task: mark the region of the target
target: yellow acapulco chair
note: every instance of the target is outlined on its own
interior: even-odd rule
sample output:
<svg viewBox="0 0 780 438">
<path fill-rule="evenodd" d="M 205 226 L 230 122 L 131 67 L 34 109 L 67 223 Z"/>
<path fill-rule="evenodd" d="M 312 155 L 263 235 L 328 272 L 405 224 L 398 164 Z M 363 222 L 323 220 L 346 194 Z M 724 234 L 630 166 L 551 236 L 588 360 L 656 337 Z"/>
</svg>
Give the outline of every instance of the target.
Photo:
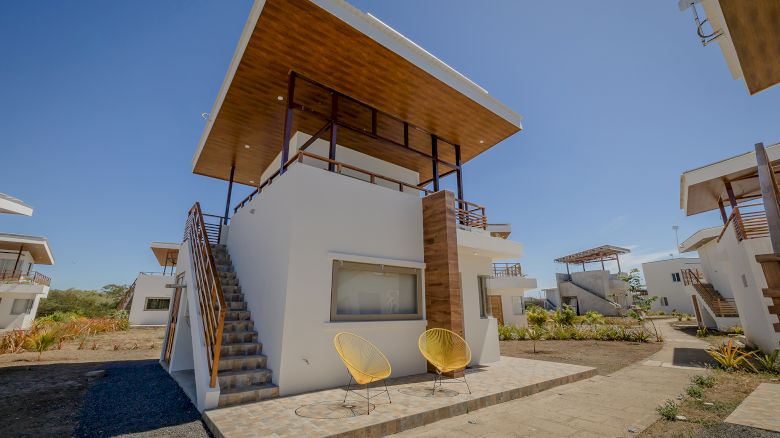
<svg viewBox="0 0 780 438">
<path fill-rule="evenodd" d="M 384 382 L 385 389 L 374 395 L 368 394 L 371 383 L 379 381 L 385 381 L 391 374 L 391 366 L 385 355 L 369 341 L 355 334 L 347 332 L 337 333 L 333 340 L 336 351 L 350 374 L 350 380 L 345 394 L 344 403 L 346 403 L 347 397 L 351 392 L 366 400 L 367 406 L 367 414 L 371 413 L 369 400 L 385 392 L 391 404 L 392 403 L 386 383 Z M 353 381 L 357 384 L 365 386 L 366 394 L 365 396 L 350 388 Z"/>
<path fill-rule="evenodd" d="M 471 360 L 471 351 L 466 341 L 459 335 L 449 330 L 440 328 L 434 328 L 426 331 L 418 338 L 418 347 L 421 353 L 430 364 L 435 368 L 437 373 L 435 377 L 432 393 L 434 397 L 438 385 L 440 388 L 442 383 L 442 374 L 452 372 L 464 370 L 463 380 L 453 379 L 454 382 L 466 384 L 469 394 L 472 394 L 466 378 L 465 369 Z"/>
</svg>

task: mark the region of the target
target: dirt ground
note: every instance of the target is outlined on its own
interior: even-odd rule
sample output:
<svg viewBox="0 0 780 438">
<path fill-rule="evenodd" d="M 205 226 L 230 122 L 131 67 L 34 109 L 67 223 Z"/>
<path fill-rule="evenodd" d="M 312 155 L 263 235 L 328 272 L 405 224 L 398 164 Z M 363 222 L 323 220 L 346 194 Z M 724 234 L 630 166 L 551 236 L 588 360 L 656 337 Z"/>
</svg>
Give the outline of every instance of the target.
<svg viewBox="0 0 780 438">
<path fill-rule="evenodd" d="M 776 383 L 777 376 L 772 376 L 765 374 L 746 373 L 740 372 L 736 373 L 717 370 L 713 370 L 709 373 L 715 380 L 715 385 L 711 388 L 704 388 L 702 399 L 686 397 L 679 407 L 679 414 L 687 417 L 687 421 L 668 421 L 661 418 L 641 433 L 639 437 L 668 438 L 685 438 L 692 437 L 709 438 L 724 437 L 757 438 L 780 437 L 779 433 L 771 432 L 722 422 L 760 383 Z M 707 406 L 703 403 L 713 403 Z"/>
<path fill-rule="evenodd" d="M 631 364 L 643 360 L 663 348 L 661 343 L 637 343 L 613 341 L 588 341 L 560 340 L 536 341 L 536 353 L 533 353 L 533 341 L 526 340 L 522 341 L 500 341 L 501 354 L 507 356 L 595 367 L 600 375 L 609 374 Z"/>
<path fill-rule="evenodd" d="M 132 419 L 151 416 L 140 411 L 145 404 L 165 403 L 171 400 L 153 401 L 148 399 L 143 382 L 156 381 L 155 388 L 166 388 L 168 394 L 180 392 L 177 386 L 157 364 L 164 332 L 163 328 L 133 328 L 127 331 L 106 333 L 90 337 L 80 350 L 78 341 L 67 342 L 60 348 L 43 352 L 42 361 L 36 361 L 37 353 L 0 354 L 0 410 L 5 421 L 0 421 L 0 437 L 77 436 L 107 436 L 100 429 L 105 418 Z M 157 427 L 149 421 L 154 420 L 162 427 L 180 424 L 188 428 L 180 436 L 195 436 L 203 430 L 197 412 L 182 393 L 175 402 L 183 406 L 180 411 L 186 418 L 177 418 L 177 424 L 170 424 L 170 419 L 144 418 L 144 424 L 125 424 L 127 432 L 154 431 Z M 97 408 L 103 414 L 95 415 L 85 401 L 109 395 L 113 391 L 114 395 L 105 402 L 101 400 Z M 112 415 L 111 411 L 140 400 L 140 405 L 130 410 Z M 85 373 L 96 370 L 106 370 L 105 377 L 86 377 Z M 118 423 L 112 419 L 109 425 Z M 170 435 L 178 435 L 174 429 Z M 122 392 L 121 396 L 116 394 L 117 390 Z M 132 387 L 122 387 L 123 383 Z"/>
</svg>

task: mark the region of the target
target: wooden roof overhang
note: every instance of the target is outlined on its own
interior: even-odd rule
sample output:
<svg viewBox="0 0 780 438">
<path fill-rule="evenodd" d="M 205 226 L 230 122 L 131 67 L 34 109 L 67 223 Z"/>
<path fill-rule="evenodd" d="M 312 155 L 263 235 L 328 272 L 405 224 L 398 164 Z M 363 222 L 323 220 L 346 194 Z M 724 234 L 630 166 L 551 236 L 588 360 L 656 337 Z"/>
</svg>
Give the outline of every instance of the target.
<svg viewBox="0 0 780 438">
<path fill-rule="evenodd" d="M 780 33 L 777 28 L 780 24 L 780 1 L 774 0 L 719 0 L 719 4 L 728 37 L 719 39 L 721 45 L 731 45 L 736 54 L 740 70 L 750 94 L 754 94 L 766 89 L 780 82 Z M 729 47 L 723 51 L 733 50 Z"/>
<path fill-rule="evenodd" d="M 604 245 L 582 251 L 558 258 L 554 260 L 556 263 L 579 264 L 601 261 L 616 260 L 619 255 L 622 254 L 630 253 L 629 249 L 608 245 Z"/>
<path fill-rule="evenodd" d="M 206 126 L 193 162 L 194 173 L 229 181 L 231 166 L 235 165 L 234 181 L 251 185 L 271 163 L 278 159 L 284 136 L 289 77 L 292 72 L 308 80 L 296 81 L 294 114 L 291 130 L 314 135 L 326 126 L 321 114 L 331 114 L 331 91 L 350 97 L 339 101 L 339 119 L 348 129 L 338 129 L 338 144 L 418 172 L 422 181 L 432 178 L 431 153 L 431 134 L 439 138 L 439 159 L 446 163 L 456 163 L 455 151 L 446 144 L 460 146 L 462 164 L 522 129 L 521 118 L 478 86 L 376 19 L 353 8 L 344 2 L 331 0 L 266 0 L 255 3 L 228 73 Z M 404 142 L 404 122 L 408 122 L 408 141 Z"/>
<path fill-rule="evenodd" d="M 727 183 L 732 187 L 735 198 L 739 202 L 761 198 L 761 192 L 757 175 L 757 164 L 755 152 L 753 151 L 685 172 L 681 175 L 680 208 L 684 210 L 687 216 L 713 210 L 719 209 L 719 201 L 728 200 Z M 780 143 L 765 148 L 765 149 L 779 179 L 780 174 L 777 170 L 780 165 Z"/>
<path fill-rule="evenodd" d="M 30 253 L 35 264 L 54 265 L 54 259 L 49 247 L 47 239 L 43 237 L 30 236 L 13 234 L 0 233 L 0 250 L 10 252 L 26 251 Z"/>
<path fill-rule="evenodd" d="M 151 249 L 160 266 L 176 266 L 180 247 L 180 245 L 176 243 L 156 242 L 151 243 Z"/>
</svg>

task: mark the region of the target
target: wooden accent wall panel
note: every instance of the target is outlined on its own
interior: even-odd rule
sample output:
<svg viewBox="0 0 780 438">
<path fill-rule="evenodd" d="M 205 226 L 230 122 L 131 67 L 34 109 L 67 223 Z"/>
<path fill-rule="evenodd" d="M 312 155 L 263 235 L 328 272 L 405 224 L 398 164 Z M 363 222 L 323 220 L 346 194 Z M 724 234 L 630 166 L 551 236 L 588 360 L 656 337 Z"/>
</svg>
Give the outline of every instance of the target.
<svg viewBox="0 0 780 438">
<path fill-rule="evenodd" d="M 458 265 L 457 234 L 455 215 L 455 198 L 453 193 L 448 191 L 439 191 L 422 199 L 423 211 L 423 229 L 425 272 L 425 299 L 427 328 L 446 328 L 464 337 L 463 306 L 461 276 Z"/>
<path fill-rule="evenodd" d="M 757 262 L 761 264 L 768 288 L 762 290 L 764 297 L 772 299 L 772 305 L 768 306 L 769 313 L 776 316 L 780 321 L 780 254 L 765 254 L 755 256 Z M 775 323 L 773 320 L 774 331 L 780 333 L 780 322 Z"/>
</svg>

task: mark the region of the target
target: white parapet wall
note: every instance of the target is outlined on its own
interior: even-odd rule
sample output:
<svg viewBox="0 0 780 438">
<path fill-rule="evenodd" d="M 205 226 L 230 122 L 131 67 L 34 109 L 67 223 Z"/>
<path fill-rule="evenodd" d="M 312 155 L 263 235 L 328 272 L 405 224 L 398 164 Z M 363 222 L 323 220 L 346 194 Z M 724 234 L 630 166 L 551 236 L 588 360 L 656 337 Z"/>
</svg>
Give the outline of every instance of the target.
<svg viewBox="0 0 780 438">
<path fill-rule="evenodd" d="M 173 289 L 165 287 L 166 285 L 174 283 L 175 277 L 172 275 L 168 275 L 145 273 L 140 273 L 136 280 L 132 300 L 131 308 L 129 314 L 129 322 L 131 325 L 146 326 L 157 326 L 166 325 L 168 318 L 168 313 Z M 167 300 L 168 306 L 161 306 Z"/>
</svg>

